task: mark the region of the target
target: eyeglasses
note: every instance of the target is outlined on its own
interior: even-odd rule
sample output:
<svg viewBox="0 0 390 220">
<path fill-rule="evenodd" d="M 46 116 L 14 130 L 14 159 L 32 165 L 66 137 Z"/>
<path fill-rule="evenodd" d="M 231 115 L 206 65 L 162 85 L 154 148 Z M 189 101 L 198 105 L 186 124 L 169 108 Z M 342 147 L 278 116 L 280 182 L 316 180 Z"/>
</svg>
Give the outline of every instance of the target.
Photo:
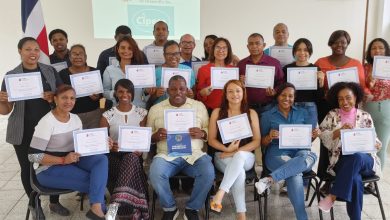
<svg viewBox="0 0 390 220">
<path fill-rule="evenodd" d="M 226 51 L 229 49 L 226 47 L 221 47 L 217 46 L 216 45 L 215 50 L 220 51 Z"/>
<path fill-rule="evenodd" d="M 173 53 L 164 53 L 165 56 L 170 57 L 176 57 L 180 56 L 180 52 L 175 52 Z"/>
<path fill-rule="evenodd" d="M 195 43 L 192 41 L 182 41 L 181 44 L 186 45 L 191 45 Z"/>
</svg>

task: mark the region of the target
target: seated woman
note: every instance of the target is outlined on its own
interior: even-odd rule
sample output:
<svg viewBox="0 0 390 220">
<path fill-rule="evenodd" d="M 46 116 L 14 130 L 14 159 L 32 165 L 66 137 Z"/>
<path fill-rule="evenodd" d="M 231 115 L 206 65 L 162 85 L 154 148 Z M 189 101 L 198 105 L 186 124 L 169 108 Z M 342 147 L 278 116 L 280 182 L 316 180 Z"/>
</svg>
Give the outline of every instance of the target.
<svg viewBox="0 0 390 220">
<path fill-rule="evenodd" d="M 134 105 L 132 102 L 134 98 L 134 85 L 129 79 L 119 79 L 114 86 L 114 96 L 118 105 L 103 113 L 100 123 L 100 127 L 108 127 L 110 136 L 113 140 L 113 147 L 109 157 L 109 172 L 108 189 L 111 194 L 111 204 L 119 204 L 118 215 L 121 217 L 127 217 L 132 216 L 132 219 L 149 219 L 148 200 L 148 191 L 147 177 L 143 170 L 142 152 L 118 152 L 118 135 L 119 126 L 123 125 L 134 126 L 145 126 L 146 120 L 147 110 Z M 116 212 L 114 206 L 110 206 L 107 215 L 115 219 Z"/>
<path fill-rule="evenodd" d="M 362 101 L 364 94 L 362 89 L 358 84 L 350 82 L 339 82 L 332 86 L 327 95 L 328 102 L 332 105 L 333 109 L 328 113 L 320 125 L 321 133 L 320 137 L 324 145 L 329 151 L 329 166 L 327 169 L 328 173 L 336 177 L 333 185 L 330 190 L 330 194 L 318 203 L 319 208 L 328 213 L 337 197 L 347 201 L 347 212 L 350 218 L 356 220 L 361 219 L 362 204 L 363 198 L 363 189 L 362 176 L 368 176 L 376 174 L 380 174 L 381 170 L 380 161 L 375 153 L 355 153 L 351 155 L 342 155 L 341 148 L 340 133 L 340 129 L 366 128 L 374 128 L 373 121 L 369 113 L 356 108 Z M 375 147 L 379 150 L 381 143 L 377 138 Z"/>
<path fill-rule="evenodd" d="M 258 114 L 248 106 L 245 87 L 241 81 L 237 80 L 230 80 L 225 85 L 223 91 L 222 104 L 220 108 L 214 109 L 210 118 L 208 143 L 217 151 L 214 156 L 214 162 L 217 169 L 225 174 L 218 191 L 211 202 L 211 210 L 218 212 L 221 212 L 222 207 L 221 203 L 225 193 L 228 193 L 231 188 L 235 203 L 237 215 L 237 219 L 246 219 L 245 190 L 245 171 L 249 170 L 253 167 L 255 160 L 254 150 L 260 146 L 260 132 Z M 222 144 L 221 137 L 218 129 L 217 120 L 223 119 L 239 115 L 245 113 L 246 113 L 250 122 L 253 134 L 253 137 L 243 139 L 234 141 L 229 144 Z"/>
<path fill-rule="evenodd" d="M 261 120 L 261 141 L 262 147 L 265 147 L 265 166 L 271 171 L 270 176 L 262 178 L 255 185 L 260 195 L 269 188 L 273 182 L 285 180 L 287 185 L 288 196 L 294 208 L 296 219 L 301 220 L 307 220 L 308 218 L 305 208 L 304 197 L 304 188 L 303 184 L 302 173 L 310 171 L 316 160 L 316 154 L 307 149 L 279 149 L 279 125 L 288 124 L 312 124 L 305 109 L 294 106 L 294 103 L 296 91 L 294 85 L 286 83 L 279 87 L 275 96 L 277 100 L 277 105 L 262 114 Z M 319 134 L 319 129 L 315 128 L 312 131 L 312 138 L 316 138 Z"/>
<path fill-rule="evenodd" d="M 74 147 L 72 135 L 73 131 L 81 129 L 82 125 L 81 121 L 77 115 L 70 113 L 75 104 L 75 91 L 70 85 L 62 85 L 58 87 L 54 97 L 56 107 L 42 118 L 37 125 L 31 142 L 28 156 L 30 161 L 41 165 L 35 170 L 37 179 L 42 186 L 61 189 L 69 189 L 85 193 L 88 193 L 91 205 L 91 209 L 86 213 L 86 217 L 90 219 L 103 220 L 105 219 L 102 207 L 104 200 L 105 189 L 108 173 L 108 161 L 106 155 L 97 155 L 80 157 L 80 154 L 74 152 Z"/>
</svg>

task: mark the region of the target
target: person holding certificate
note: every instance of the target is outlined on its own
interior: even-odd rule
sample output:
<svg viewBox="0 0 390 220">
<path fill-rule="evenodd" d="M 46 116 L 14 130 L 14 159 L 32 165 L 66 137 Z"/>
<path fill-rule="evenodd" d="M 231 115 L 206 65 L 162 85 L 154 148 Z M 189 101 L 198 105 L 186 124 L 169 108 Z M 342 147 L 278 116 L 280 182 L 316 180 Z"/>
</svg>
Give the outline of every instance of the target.
<svg viewBox="0 0 390 220">
<path fill-rule="evenodd" d="M 273 29 L 273 37 L 275 41 L 274 45 L 272 46 L 287 47 L 291 48 L 292 46 L 288 44 L 289 33 L 287 25 L 283 23 L 279 23 L 275 25 Z M 268 48 L 264 50 L 264 52 L 265 54 L 270 55 L 271 53 L 270 48 Z M 265 45 L 264 46 L 265 48 Z"/>
<path fill-rule="evenodd" d="M 11 113 L 8 120 L 6 139 L 7 142 L 13 145 L 16 153 L 21 170 L 20 174 L 24 190 L 28 196 L 32 191 L 30 183 L 30 164 L 28 160 L 28 151 L 35 127 L 40 119 L 51 110 L 53 104 L 53 95 L 57 85 L 62 83 L 60 78 L 54 68 L 38 62 L 40 55 L 40 49 L 36 39 L 29 37 L 25 37 L 20 40 L 18 44 L 18 50 L 21 60 L 21 64 L 14 69 L 6 73 L 6 76 L 16 76 L 23 73 L 38 72 L 42 79 L 42 83 L 43 91 L 42 98 L 38 98 L 26 100 L 21 100 L 12 102 L 8 101 L 8 95 L 5 84 L 5 80 L 3 80 L 0 95 L 0 114 L 5 115 Z M 55 213 L 67 216 L 70 214 L 69 210 L 62 206 L 59 202 L 59 196 L 51 196 L 49 208 Z M 34 201 L 30 201 L 30 207 L 35 207 Z M 44 216 L 40 206 L 41 216 Z"/>
<path fill-rule="evenodd" d="M 363 90 L 358 84 L 351 82 L 340 82 L 331 87 L 327 95 L 327 99 L 333 108 L 326 116 L 320 125 L 321 133 L 320 137 L 324 145 L 329 151 L 329 165 L 327 169 L 328 173 L 336 177 L 330 190 L 330 194 L 318 203 L 318 207 L 325 212 L 329 212 L 337 197 L 347 202 L 347 212 L 350 219 L 358 220 L 361 219 L 361 214 L 363 202 L 363 185 L 361 176 L 380 175 L 381 171 L 380 161 L 375 153 L 363 153 L 357 152 L 350 155 L 343 155 L 342 150 L 342 143 L 340 139 L 341 130 L 357 128 L 375 128 L 370 114 L 356 107 L 362 102 L 364 95 Z M 375 146 L 379 151 L 381 143 L 377 137 Z"/>
<path fill-rule="evenodd" d="M 288 196 L 294 208 L 296 219 L 301 220 L 307 220 L 308 218 L 305 208 L 304 197 L 304 188 L 303 184 L 302 173 L 310 171 L 315 162 L 317 157 L 315 153 L 306 148 L 279 148 L 281 138 L 287 138 L 287 136 L 280 137 L 282 131 L 279 131 L 279 125 L 292 125 L 311 124 L 306 109 L 301 108 L 294 105 L 296 90 L 293 84 L 289 83 L 285 83 L 279 87 L 275 96 L 278 104 L 269 110 L 263 113 L 260 120 L 261 126 L 261 144 L 265 151 L 264 162 L 267 168 L 271 171 L 270 175 L 259 180 L 255 185 L 259 194 L 263 193 L 266 190 L 275 182 L 285 180 L 287 186 Z M 304 138 L 315 139 L 319 134 L 319 129 L 313 128 L 310 135 L 310 131 Z"/>
<path fill-rule="evenodd" d="M 78 115 L 81 120 L 83 125 L 83 129 L 98 128 L 101 115 L 101 111 L 99 107 L 99 100 L 102 94 L 93 94 L 93 95 L 82 97 L 76 98 L 76 103 L 74 107 L 71 112 Z M 92 71 L 96 70 L 98 69 L 88 66 L 86 62 L 87 56 L 86 51 L 84 46 L 80 44 L 76 44 L 71 47 L 69 52 L 70 54 L 70 58 L 71 66 L 59 72 L 60 77 L 65 84 L 71 85 L 70 75 Z"/>
<path fill-rule="evenodd" d="M 273 67 L 275 68 L 275 73 L 273 79 L 269 79 L 273 84 L 265 88 L 247 87 L 248 101 L 250 108 L 254 109 L 260 116 L 263 111 L 269 110 L 272 106 L 273 97 L 275 94 L 275 89 L 283 83 L 283 73 L 279 61 L 269 56 L 263 52 L 265 46 L 264 39 L 262 35 L 258 33 L 252 33 L 248 38 L 247 43 L 247 47 L 250 54 L 249 56 L 241 60 L 238 64 L 240 76 L 240 81 L 245 82 L 246 75 L 247 71 L 247 65 L 257 65 Z"/>
<path fill-rule="evenodd" d="M 119 126 L 145 126 L 146 120 L 147 110 L 137 106 L 132 103 L 134 92 L 134 85 L 129 79 L 119 79 L 115 85 L 114 90 L 114 95 L 117 100 L 118 105 L 103 113 L 100 123 L 100 127 L 107 127 L 109 130 L 109 134 L 113 141 L 113 147 L 109 155 L 109 171 L 107 187 L 111 195 L 111 204 L 119 204 L 118 216 L 129 218 L 134 215 L 134 219 L 149 219 L 148 199 L 148 188 L 147 179 L 142 166 L 142 152 L 118 152 L 120 146 L 118 146 Z M 114 220 L 116 214 L 111 205 L 107 214 L 112 216 Z"/>
<path fill-rule="evenodd" d="M 214 157 L 214 162 L 217 169 L 225 174 L 218 191 L 211 202 L 210 206 L 211 210 L 220 213 L 222 208 L 221 203 L 225 193 L 232 192 L 236 207 L 237 219 L 246 219 L 245 190 L 245 172 L 254 167 L 255 157 L 254 150 L 260 146 L 260 132 L 258 115 L 255 110 L 249 108 L 247 100 L 245 87 L 241 81 L 237 80 L 231 80 L 224 86 L 223 93 L 222 104 L 220 108 L 214 109 L 210 118 L 208 143 L 216 150 Z M 227 144 L 222 144 L 221 135 L 218 130 L 217 120 L 228 118 L 239 115 L 244 113 L 247 113 L 249 119 L 253 135 L 252 137 L 245 138 L 240 140 L 236 140 Z"/>
<path fill-rule="evenodd" d="M 361 63 L 356 59 L 351 58 L 346 55 L 346 51 L 351 41 L 351 38 L 347 31 L 341 30 L 337 30 L 332 33 L 328 41 L 328 45 L 332 51 L 332 55 L 320 58 L 314 63 L 322 72 L 326 73 L 328 71 L 343 69 L 352 67 L 356 67 L 358 70 L 359 81 L 362 88 L 366 94 L 370 94 L 370 92 L 366 85 L 365 77 L 364 73 L 364 69 Z M 318 101 L 318 118 L 321 122 L 330 109 L 328 104 L 324 97 Z M 326 92 L 329 89 L 327 79 L 325 74 L 325 88 Z"/>
<path fill-rule="evenodd" d="M 232 50 L 230 43 L 227 39 L 223 38 L 217 38 L 214 43 L 212 47 L 209 59 L 210 63 L 199 68 L 197 78 L 197 89 L 196 87 L 197 94 L 196 96 L 199 101 L 203 102 L 208 110 L 210 116 L 213 109 L 220 107 L 222 98 L 222 89 L 213 89 L 211 86 L 211 67 L 233 67 L 231 64 L 233 55 Z"/>
<path fill-rule="evenodd" d="M 169 183 L 169 178 L 181 172 L 195 179 L 193 188 L 190 199 L 186 204 L 186 208 L 184 214 L 186 219 L 199 219 L 198 210 L 202 209 L 208 193 L 213 183 L 215 175 L 213 166 L 211 162 L 211 157 L 206 154 L 202 149 L 207 138 L 209 118 L 206 108 L 201 102 L 186 97 L 188 89 L 184 77 L 180 75 L 176 75 L 169 79 L 169 86 L 168 91 L 169 99 L 163 101 L 153 106 L 150 110 L 147 119 L 147 127 L 152 127 L 152 142 L 157 143 L 157 154 L 153 159 L 150 167 L 149 178 L 152 186 L 158 197 L 164 212 L 162 219 L 167 220 L 175 220 L 179 213 Z M 164 110 L 190 110 L 194 111 L 194 127 L 189 128 L 188 132 L 190 136 L 191 147 L 192 153 L 181 156 L 172 156 L 168 155 L 167 130 L 164 124 Z"/>
<path fill-rule="evenodd" d="M 72 136 L 73 131 L 82 129 L 82 125 L 81 121 L 77 115 L 70 113 L 75 104 L 75 91 L 70 85 L 62 85 L 58 87 L 54 96 L 55 108 L 47 113 L 38 123 L 35 129 L 28 152 L 28 158 L 31 162 L 40 164 L 35 170 L 37 179 L 42 186 L 60 189 L 69 189 L 85 193 L 88 193 L 91 205 L 91 209 L 86 214 L 86 218 L 96 220 L 105 219 L 103 211 L 105 188 L 107 180 L 108 170 L 108 161 L 106 156 L 101 154 L 81 157 L 78 153 L 74 152 L 75 148 Z M 107 141 L 112 145 L 111 141 Z"/>
<path fill-rule="evenodd" d="M 126 65 L 139 65 L 146 64 L 143 53 L 139 49 L 137 44 L 135 40 L 130 36 L 125 35 L 117 41 L 115 48 L 115 54 L 120 64 L 109 65 L 106 69 L 103 74 L 104 97 L 109 100 L 111 100 L 116 105 L 116 101 L 114 95 L 114 87 L 116 83 L 119 79 L 123 79 L 126 75 L 125 68 Z M 134 92 L 134 104 L 141 107 L 145 108 L 148 97 L 145 92 L 142 88 L 137 88 Z"/>
<path fill-rule="evenodd" d="M 147 104 L 151 106 L 158 103 L 168 98 L 168 96 L 166 92 L 166 88 L 162 85 L 163 72 L 162 68 L 174 68 L 187 70 L 191 70 L 189 89 L 188 94 L 187 92 L 188 97 L 193 98 L 194 94 L 192 89 L 195 84 L 195 77 L 193 72 L 191 68 L 186 65 L 180 63 L 180 50 L 179 45 L 175 40 L 170 40 L 165 43 L 163 48 L 164 54 L 165 63 L 160 66 L 156 68 L 156 86 L 159 86 L 150 90 L 150 97 Z"/>
<path fill-rule="evenodd" d="M 283 67 L 284 77 L 287 80 L 288 71 L 296 69 L 297 70 L 303 70 L 311 68 L 315 68 L 315 79 L 314 86 L 318 89 L 297 89 L 295 105 L 306 109 L 309 114 L 313 127 L 317 127 L 318 117 L 316 102 L 321 99 L 325 96 L 324 89 L 324 81 L 325 75 L 322 71 L 318 71 L 318 67 L 315 65 L 309 62 L 309 60 L 313 52 L 313 48 L 311 43 L 308 39 L 304 38 L 300 38 L 294 43 L 292 51 L 296 61 L 287 65 Z M 302 77 L 297 76 L 297 81 L 301 80 L 302 82 Z M 314 72 L 303 72 L 309 74 Z M 292 76 L 293 74 L 291 71 L 290 73 Z M 308 87 L 313 86 L 312 84 Z"/>
<path fill-rule="evenodd" d="M 64 62 L 64 66 L 68 67 L 71 65 L 70 60 L 70 53 L 67 46 L 68 42 L 68 36 L 66 32 L 64 30 L 60 29 L 55 29 L 50 32 L 48 36 L 50 43 L 53 47 L 54 48 L 54 52 L 49 56 L 51 64 L 62 63 Z"/>
<path fill-rule="evenodd" d="M 368 46 L 366 54 L 366 60 L 367 62 L 364 66 L 367 84 L 370 90 L 373 98 L 368 100 L 364 105 L 364 109 L 370 113 L 375 124 L 378 137 L 382 143 L 382 147 L 378 154 L 379 158 L 380 157 L 382 169 L 383 169 L 386 161 L 387 147 L 389 143 L 390 137 L 390 80 L 380 79 L 374 79 L 372 72 L 373 68 L 374 56 L 390 56 L 390 46 L 383 38 L 377 38 L 372 40 Z"/>
<path fill-rule="evenodd" d="M 155 40 L 150 44 L 144 47 L 143 51 L 146 55 L 149 62 L 149 63 L 159 65 L 163 64 L 163 60 L 161 61 L 162 54 L 161 53 L 162 49 L 164 45 L 168 40 L 169 31 L 168 28 L 168 24 L 161 20 L 155 23 L 153 29 L 153 35 Z"/>
</svg>

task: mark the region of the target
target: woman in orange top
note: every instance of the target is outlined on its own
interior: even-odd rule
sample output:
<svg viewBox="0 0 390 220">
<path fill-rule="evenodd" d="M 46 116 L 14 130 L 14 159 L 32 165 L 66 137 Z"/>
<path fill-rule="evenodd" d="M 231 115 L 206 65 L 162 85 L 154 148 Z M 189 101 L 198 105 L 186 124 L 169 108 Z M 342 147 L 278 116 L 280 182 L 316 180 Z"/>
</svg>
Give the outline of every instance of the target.
<svg viewBox="0 0 390 220">
<path fill-rule="evenodd" d="M 366 85 L 364 69 L 361 63 L 357 60 L 346 56 L 346 51 L 351 41 L 351 37 L 346 31 L 342 30 L 337 30 L 332 33 L 328 41 L 328 45 L 332 50 L 332 55 L 320 58 L 314 64 L 319 67 L 321 71 L 325 73 L 329 71 L 348 68 L 353 67 L 357 67 L 358 71 L 360 85 L 366 94 L 370 94 L 370 92 Z M 328 103 L 324 100 L 318 100 L 319 112 L 318 111 L 319 120 L 317 121 L 321 122 L 327 113 L 330 109 Z M 328 85 L 326 75 L 325 76 L 325 87 L 328 91 Z"/>
<path fill-rule="evenodd" d="M 212 110 L 216 108 L 220 107 L 222 98 L 222 89 L 212 89 L 211 84 L 211 67 L 234 67 L 230 64 L 232 61 L 232 56 L 233 58 L 232 50 L 231 46 L 228 40 L 224 38 L 217 38 L 214 42 L 209 59 L 210 63 L 207 64 L 199 68 L 197 78 L 197 96 L 198 100 L 204 103 L 207 108 L 210 116 Z"/>
</svg>

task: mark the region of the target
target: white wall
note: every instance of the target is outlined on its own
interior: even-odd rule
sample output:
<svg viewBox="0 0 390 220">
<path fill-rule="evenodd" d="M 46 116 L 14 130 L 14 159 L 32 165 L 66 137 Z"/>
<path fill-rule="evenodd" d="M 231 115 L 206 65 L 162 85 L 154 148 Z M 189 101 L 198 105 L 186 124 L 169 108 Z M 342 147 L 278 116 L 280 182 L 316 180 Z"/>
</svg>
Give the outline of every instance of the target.
<svg viewBox="0 0 390 220">
<path fill-rule="evenodd" d="M 366 0 L 297 0 L 293 1 L 283 0 L 275 0 L 271 1 L 263 0 L 230 1 L 222 0 L 201 0 L 201 38 L 208 34 L 214 34 L 228 38 L 231 42 L 235 54 L 242 58 L 247 56 L 246 41 L 247 37 L 250 33 L 257 32 L 262 33 L 268 46 L 273 44 L 272 29 L 277 22 L 284 22 L 289 26 L 290 36 L 289 44 L 293 44 L 295 40 L 301 37 L 305 37 L 311 40 L 314 47 L 313 62 L 319 57 L 329 55 L 331 51 L 327 45 L 328 38 L 333 31 L 339 29 L 347 30 L 353 38 L 347 54 L 360 60 L 362 56 L 365 8 Z M 95 66 L 99 54 L 102 50 L 111 46 L 115 43 L 113 39 L 109 40 L 98 40 L 93 38 L 91 1 L 83 0 L 41 0 L 46 25 L 48 32 L 56 27 L 66 30 L 69 35 L 69 46 L 75 43 L 81 43 L 86 45 L 89 65 Z M 0 11 L 2 18 L 0 22 L 0 46 L 2 53 L 0 53 L 0 76 L 20 63 L 16 46 L 21 35 L 20 0 L 5 0 Z M 386 36 L 388 41 L 390 19 L 388 13 L 384 8 L 389 8 L 389 0 L 370 1 L 370 10 L 368 42 L 375 37 Z M 203 42 L 197 42 L 195 53 L 200 58 L 203 54 Z M 151 41 L 138 41 L 141 48 Z M 191 33 L 190 26 L 187 32 Z M 383 22 L 383 18 L 389 19 Z"/>
</svg>

